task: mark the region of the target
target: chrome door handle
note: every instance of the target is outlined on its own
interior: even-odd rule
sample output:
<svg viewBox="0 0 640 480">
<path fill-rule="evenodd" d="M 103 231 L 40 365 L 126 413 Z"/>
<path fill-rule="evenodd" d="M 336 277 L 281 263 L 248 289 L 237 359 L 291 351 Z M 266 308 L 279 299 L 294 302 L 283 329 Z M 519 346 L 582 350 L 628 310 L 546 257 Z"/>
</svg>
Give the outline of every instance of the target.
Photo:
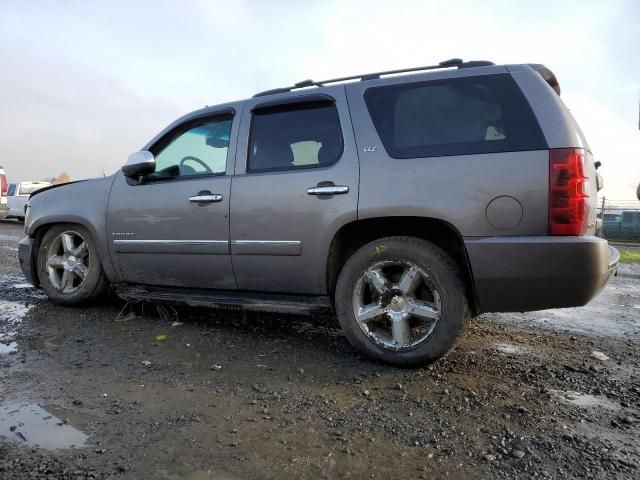
<svg viewBox="0 0 640 480">
<path fill-rule="evenodd" d="M 307 189 L 307 194 L 312 195 L 328 195 L 345 194 L 349 192 L 349 186 L 341 186 L 331 185 L 329 186 L 320 186 L 312 187 Z"/>
<path fill-rule="evenodd" d="M 211 203 L 218 202 L 222 201 L 223 197 L 221 194 L 198 194 L 190 197 L 189 200 L 190 202 L 203 204 L 204 203 Z"/>
</svg>

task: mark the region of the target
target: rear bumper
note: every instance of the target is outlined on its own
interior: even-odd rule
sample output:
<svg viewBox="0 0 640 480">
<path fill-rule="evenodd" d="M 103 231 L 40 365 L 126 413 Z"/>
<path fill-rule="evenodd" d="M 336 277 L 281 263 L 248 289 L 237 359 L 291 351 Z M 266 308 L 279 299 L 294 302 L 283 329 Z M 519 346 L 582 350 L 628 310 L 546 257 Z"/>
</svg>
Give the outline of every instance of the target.
<svg viewBox="0 0 640 480">
<path fill-rule="evenodd" d="M 9 214 L 9 209 L 7 205 L 5 204 L 0 204 L 0 220 L 4 220 Z"/>
<path fill-rule="evenodd" d="M 607 241 L 597 237 L 586 236 L 582 237 L 494 237 L 464 240 L 473 273 L 477 310 L 483 312 L 529 311 L 550 308 L 575 307 L 584 305 L 597 295 L 617 269 L 619 254 L 615 248 L 609 246 Z"/>
<path fill-rule="evenodd" d="M 34 245 L 33 238 L 27 235 L 18 245 L 18 257 L 21 269 L 22 269 L 23 273 L 29 282 L 36 287 L 38 287 L 37 274 L 36 276 L 33 252 Z"/>
</svg>

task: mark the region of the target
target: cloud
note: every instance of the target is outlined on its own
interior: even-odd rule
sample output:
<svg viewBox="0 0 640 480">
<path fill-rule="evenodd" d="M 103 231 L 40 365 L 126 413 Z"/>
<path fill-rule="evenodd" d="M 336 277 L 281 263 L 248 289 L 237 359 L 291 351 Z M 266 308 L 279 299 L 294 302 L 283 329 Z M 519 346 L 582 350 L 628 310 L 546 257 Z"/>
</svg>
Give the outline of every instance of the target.
<svg viewBox="0 0 640 480">
<path fill-rule="evenodd" d="M 55 3 L 5 2 L 0 19 L 0 64 L 7 67 L 0 72 L 0 159 L 13 179 L 42 178 L 66 169 L 76 178 L 114 171 L 128 155 L 176 117 L 200 106 L 248 97 L 258 91 L 290 84 L 308 78 L 320 79 L 379 70 L 429 64 L 453 57 L 490 60 L 500 63 L 544 62 L 557 74 L 563 89 L 563 97 L 587 134 L 597 158 L 603 159 L 607 195 L 629 198 L 634 194 L 631 185 L 638 181 L 638 81 L 640 77 L 639 34 L 640 3 L 635 0 L 602 2 L 582 0 L 542 4 L 538 1 L 349 1 L 297 2 L 276 0 L 267 2 L 240 0 L 232 2 L 128 2 L 116 0 L 105 3 L 68 1 Z"/>
<path fill-rule="evenodd" d="M 97 176 L 103 171 L 111 173 L 126 160 L 127 155 L 137 149 L 162 128 L 185 111 L 169 98 L 159 102 L 139 96 L 124 84 L 79 65 L 67 64 L 59 60 L 55 62 L 34 57 L 23 51 L 20 55 L 0 47 L 0 63 L 11 66 L 13 75 L 0 75 L 0 91 L 3 97 L 0 112 L 0 143 L 2 150 L 2 163 L 11 180 L 34 180 L 50 177 L 63 171 L 69 171 L 73 178 Z"/>
</svg>

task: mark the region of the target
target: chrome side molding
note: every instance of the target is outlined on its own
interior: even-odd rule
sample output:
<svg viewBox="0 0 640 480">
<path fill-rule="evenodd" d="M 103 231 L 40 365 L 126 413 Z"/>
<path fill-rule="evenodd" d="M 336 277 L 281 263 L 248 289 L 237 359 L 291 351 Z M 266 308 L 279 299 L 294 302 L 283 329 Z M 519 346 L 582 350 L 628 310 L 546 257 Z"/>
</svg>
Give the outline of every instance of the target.
<svg viewBox="0 0 640 480">
<path fill-rule="evenodd" d="M 297 240 L 236 240 L 231 242 L 231 253 L 237 255 L 272 255 L 295 256 L 301 255 L 302 246 L 302 242 Z"/>
<path fill-rule="evenodd" d="M 267 255 L 300 256 L 302 249 L 302 242 L 297 240 L 236 240 L 230 242 L 226 240 L 182 240 L 168 239 L 164 240 L 156 239 L 149 240 L 133 239 L 113 239 L 114 251 L 121 253 L 156 253 L 179 254 L 203 254 L 226 255 L 230 254 L 241 255 Z"/>
</svg>

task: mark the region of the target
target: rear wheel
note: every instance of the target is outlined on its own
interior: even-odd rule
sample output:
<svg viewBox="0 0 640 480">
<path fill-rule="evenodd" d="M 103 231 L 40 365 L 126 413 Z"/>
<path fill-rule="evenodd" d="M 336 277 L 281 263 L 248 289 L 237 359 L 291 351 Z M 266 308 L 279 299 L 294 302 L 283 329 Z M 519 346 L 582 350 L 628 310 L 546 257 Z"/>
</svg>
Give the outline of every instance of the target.
<svg viewBox="0 0 640 480">
<path fill-rule="evenodd" d="M 335 297 L 336 308 L 341 325 L 351 343 L 368 356 L 397 366 L 417 366 L 433 361 L 445 354 L 453 345 L 462 329 L 468 313 L 464 284 L 456 264 L 444 251 L 429 242 L 413 237 L 387 237 L 367 244 L 357 251 L 346 263 L 339 277 Z"/>
<path fill-rule="evenodd" d="M 68 225 L 62 224 L 51 227 L 44 235 L 41 243 L 37 261 L 39 278 L 42 288 L 50 299 L 58 303 L 71 306 L 85 304 L 105 293 L 108 287 L 108 283 L 99 260 L 94 242 L 87 229 L 79 225 Z"/>
</svg>

